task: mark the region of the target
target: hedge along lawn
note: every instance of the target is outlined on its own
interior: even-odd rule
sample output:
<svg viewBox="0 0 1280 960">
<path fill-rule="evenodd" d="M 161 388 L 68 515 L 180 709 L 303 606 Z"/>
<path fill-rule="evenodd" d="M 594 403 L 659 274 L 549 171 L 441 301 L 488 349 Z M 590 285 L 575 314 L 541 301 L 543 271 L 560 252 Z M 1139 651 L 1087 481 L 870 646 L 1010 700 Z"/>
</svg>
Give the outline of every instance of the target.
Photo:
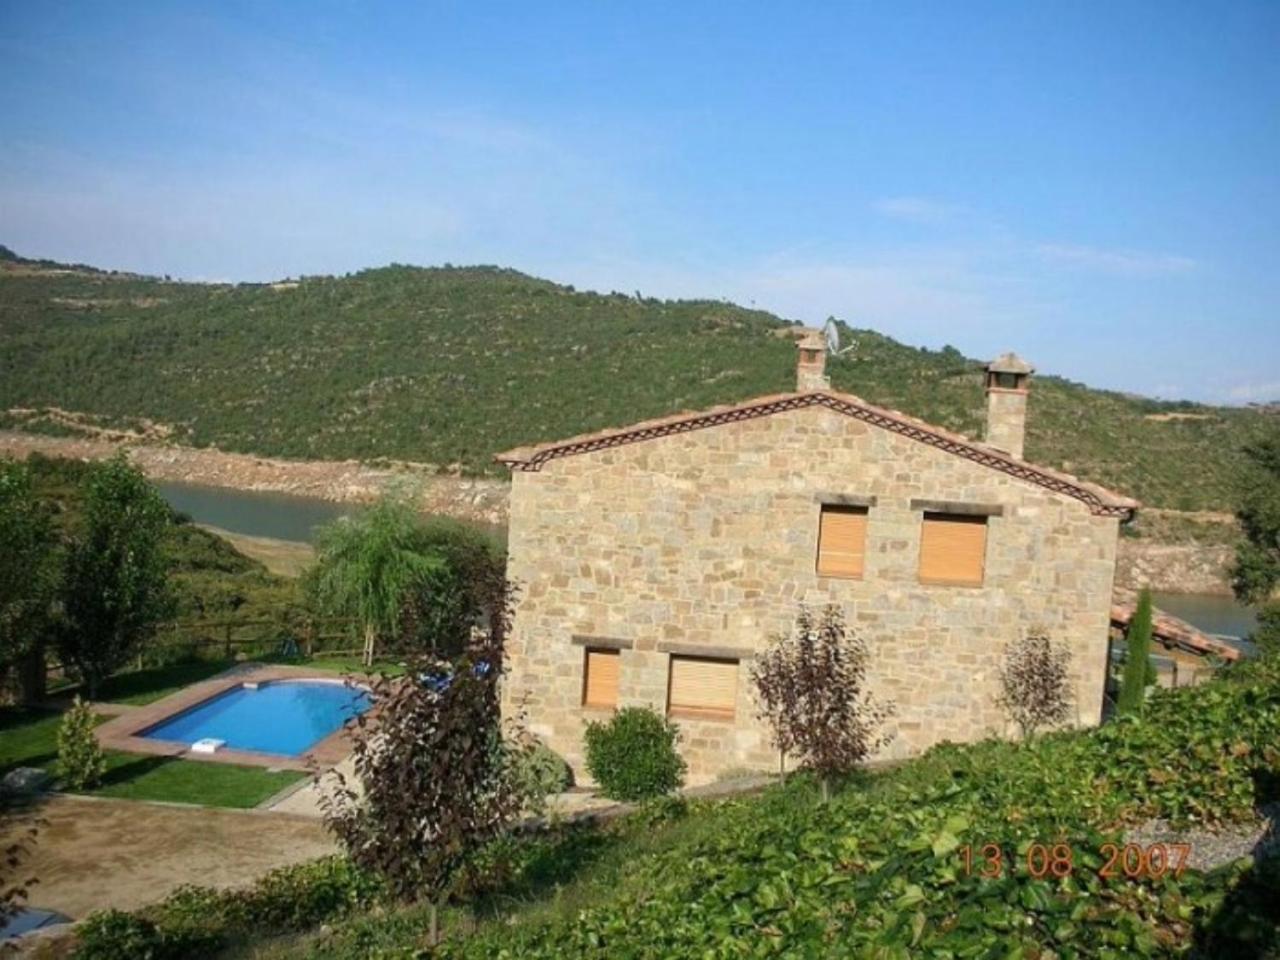
<svg viewBox="0 0 1280 960">
<path fill-rule="evenodd" d="M 102 783 L 84 794 L 141 800 L 190 803 L 210 806 L 248 808 L 255 806 L 307 775 L 296 771 L 272 771 L 262 768 L 106 751 L 107 770 Z M 28 711 L 6 708 L 0 711 L 0 775 L 17 766 L 33 766 L 55 772 L 57 757 L 56 734 L 62 715 L 54 711 Z"/>
</svg>

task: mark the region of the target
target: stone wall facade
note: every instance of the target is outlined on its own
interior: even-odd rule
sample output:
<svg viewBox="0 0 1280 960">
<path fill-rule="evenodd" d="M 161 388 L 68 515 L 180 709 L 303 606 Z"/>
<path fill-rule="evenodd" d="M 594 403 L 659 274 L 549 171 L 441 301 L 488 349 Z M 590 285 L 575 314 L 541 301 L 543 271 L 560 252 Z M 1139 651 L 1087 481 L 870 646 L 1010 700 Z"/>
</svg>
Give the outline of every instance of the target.
<svg viewBox="0 0 1280 960">
<path fill-rule="evenodd" d="M 998 704 L 998 663 L 1006 643 L 1041 629 L 1071 648 L 1076 724 L 1095 724 L 1100 718 L 1119 520 L 1098 515 L 1074 498 L 819 405 L 546 461 L 538 471 L 515 471 L 510 504 L 509 574 L 520 588 L 504 702 L 584 777 L 582 737 L 585 721 L 608 715 L 582 706 L 585 637 L 605 638 L 620 649 L 619 704 L 666 708 L 670 654 L 697 650 L 740 656 L 735 721 L 679 720 L 692 782 L 706 781 L 731 768 L 777 769 L 767 729 L 757 720 L 750 675 L 751 655 L 792 625 L 799 605 L 838 604 L 869 646 L 871 689 L 897 706 L 885 759 L 911 755 L 943 740 L 966 741 L 1012 730 Z M 999 508 L 988 522 L 984 583 L 979 587 L 923 585 L 916 577 L 923 511 L 917 499 Z M 857 580 L 819 578 L 815 565 L 821 502 L 844 495 L 869 501 L 864 577 Z"/>
</svg>

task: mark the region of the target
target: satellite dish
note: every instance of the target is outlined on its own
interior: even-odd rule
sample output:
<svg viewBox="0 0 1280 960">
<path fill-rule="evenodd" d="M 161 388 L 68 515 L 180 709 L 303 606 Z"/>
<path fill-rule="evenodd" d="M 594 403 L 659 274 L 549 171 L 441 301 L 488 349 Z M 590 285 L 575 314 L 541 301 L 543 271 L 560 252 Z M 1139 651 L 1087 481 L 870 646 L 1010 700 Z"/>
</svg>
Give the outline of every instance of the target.
<svg viewBox="0 0 1280 960">
<path fill-rule="evenodd" d="M 824 325 L 823 332 L 826 341 L 828 353 L 833 356 L 840 356 L 853 350 L 856 346 L 856 342 L 850 344 L 842 350 L 840 346 L 840 338 L 839 325 L 833 317 L 829 317 Z"/>
</svg>

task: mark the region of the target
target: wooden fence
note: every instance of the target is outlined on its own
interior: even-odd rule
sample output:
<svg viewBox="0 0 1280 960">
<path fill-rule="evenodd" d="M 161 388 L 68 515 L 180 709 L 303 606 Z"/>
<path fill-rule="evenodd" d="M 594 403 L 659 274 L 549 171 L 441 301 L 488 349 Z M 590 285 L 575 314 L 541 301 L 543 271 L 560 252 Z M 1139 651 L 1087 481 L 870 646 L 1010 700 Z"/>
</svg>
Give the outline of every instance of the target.
<svg viewBox="0 0 1280 960">
<path fill-rule="evenodd" d="M 237 653 L 251 650 L 258 654 L 283 653 L 309 657 L 319 654 L 340 654 L 359 653 L 362 648 L 358 622 L 349 618 L 327 617 L 281 617 L 265 619 L 244 619 L 230 618 L 175 621 L 162 625 L 142 656 L 161 657 L 188 652 L 194 654 L 213 652 L 225 659 L 233 659 Z"/>
</svg>

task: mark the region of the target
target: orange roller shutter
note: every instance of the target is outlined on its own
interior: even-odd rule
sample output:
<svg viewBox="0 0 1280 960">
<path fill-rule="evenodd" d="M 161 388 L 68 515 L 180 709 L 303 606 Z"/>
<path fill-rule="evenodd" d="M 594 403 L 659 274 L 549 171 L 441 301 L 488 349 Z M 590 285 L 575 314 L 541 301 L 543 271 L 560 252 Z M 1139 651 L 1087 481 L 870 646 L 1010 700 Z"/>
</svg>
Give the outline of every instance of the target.
<svg viewBox="0 0 1280 960">
<path fill-rule="evenodd" d="M 669 711 L 673 714 L 711 719 L 733 719 L 735 714 L 738 672 L 738 661 L 720 660 L 678 656 L 672 656 L 670 666 Z"/>
<path fill-rule="evenodd" d="M 863 577 L 867 520 L 867 510 L 863 508 L 828 506 L 821 509 L 818 549 L 817 571 L 820 576 L 851 578 Z"/>
<path fill-rule="evenodd" d="M 920 550 L 919 577 L 922 582 L 977 586 L 983 582 L 987 527 L 987 517 L 929 513 L 924 513 Z"/>
<path fill-rule="evenodd" d="M 620 657 L 619 650 L 597 650 L 587 649 L 586 654 L 583 702 L 585 706 L 600 708 L 615 708 L 618 700 L 618 692 Z"/>
</svg>

